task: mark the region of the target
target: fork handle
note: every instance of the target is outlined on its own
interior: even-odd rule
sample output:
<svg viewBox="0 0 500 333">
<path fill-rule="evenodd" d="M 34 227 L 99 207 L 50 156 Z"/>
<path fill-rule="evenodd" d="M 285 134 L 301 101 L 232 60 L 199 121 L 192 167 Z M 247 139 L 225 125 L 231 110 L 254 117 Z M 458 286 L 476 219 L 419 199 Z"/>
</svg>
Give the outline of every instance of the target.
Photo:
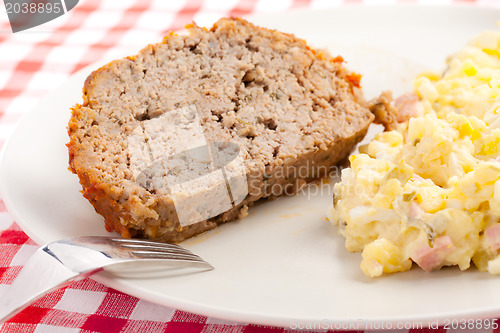
<svg viewBox="0 0 500 333">
<path fill-rule="evenodd" d="M 0 298 L 0 324 L 8 320 L 32 303 L 46 294 L 71 282 L 88 276 L 102 269 L 99 269 L 83 274 L 76 273 L 63 265 L 56 259 L 39 249 L 35 253 L 27 262 L 15 280 Z"/>
</svg>

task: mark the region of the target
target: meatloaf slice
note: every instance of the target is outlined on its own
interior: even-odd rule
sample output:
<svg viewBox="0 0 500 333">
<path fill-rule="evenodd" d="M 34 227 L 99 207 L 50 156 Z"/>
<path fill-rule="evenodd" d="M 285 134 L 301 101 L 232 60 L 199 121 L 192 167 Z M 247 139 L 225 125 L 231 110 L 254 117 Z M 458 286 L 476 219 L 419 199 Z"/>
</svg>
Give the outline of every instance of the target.
<svg viewBox="0 0 500 333">
<path fill-rule="evenodd" d="M 86 80 L 83 91 L 83 103 L 73 107 L 68 129 L 70 140 L 68 144 L 70 169 L 79 176 L 84 195 L 104 218 L 107 230 L 115 230 L 124 237 L 142 236 L 166 242 L 177 242 L 214 228 L 219 224 L 246 215 L 247 210 L 257 199 L 295 193 L 307 182 L 325 175 L 331 167 L 347 156 L 357 142 L 363 138 L 374 116 L 364 105 L 359 88 L 359 76 L 343 68 L 341 57 L 333 58 L 323 51 L 315 51 L 293 35 L 258 27 L 242 19 L 221 19 L 209 30 L 193 25 L 187 26 L 187 34 L 179 35 L 171 33 L 160 43 L 146 46 L 137 55 L 114 61 L 93 72 Z M 206 142 L 229 142 L 238 145 L 249 193 L 226 212 L 199 222 L 181 225 L 173 200 L 168 191 L 161 191 L 139 180 L 155 157 L 165 155 L 175 146 L 192 140 L 182 139 L 165 124 L 179 115 L 179 110 L 194 110 Z"/>
</svg>

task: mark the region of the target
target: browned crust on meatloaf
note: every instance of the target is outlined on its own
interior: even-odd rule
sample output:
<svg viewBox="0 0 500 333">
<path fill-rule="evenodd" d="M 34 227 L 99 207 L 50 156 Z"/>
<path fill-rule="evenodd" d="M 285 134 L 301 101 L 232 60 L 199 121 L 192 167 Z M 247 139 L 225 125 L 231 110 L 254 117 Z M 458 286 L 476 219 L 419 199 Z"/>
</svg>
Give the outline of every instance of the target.
<svg viewBox="0 0 500 333">
<path fill-rule="evenodd" d="M 114 61 L 93 72 L 84 83 L 83 104 L 74 106 L 67 130 L 71 140 L 68 144 L 70 169 L 78 175 L 85 197 L 104 218 L 107 231 L 115 230 L 124 237 L 144 236 L 160 241 L 177 242 L 214 228 L 219 224 L 240 217 L 258 199 L 296 193 L 306 182 L 325 176 L 324 172 L 347 156 L 357 142 L 363 138 L 374 116 L 365 106 L 358 88 L 360 76 L 344 69 L 341 56 L 334 58 L 323 52 L 316 52 L 295 36 L 255 26 L 242 19 L 221 19 L 209 30 L 192 25 L 188 26 L 190 36 L 169 35 L 159 44 L 149 45 L 137 55 Z M 125 139 L 139 122 L 165 113 L 169 109 L 193 102 L 180 99 L 187 90 L 169 83 L 169 78 L 155 85 L 166 85 L 160 90 L 140 92 L 127 89 L 141 89 L 141 80 L 148 84 L 148 74 L 165 67 L 179 74 L 178 67 L 167 67 L 178 61 L 178 54 L 184 54 L 187 71 L 197 58 L 188 52 L 203 56 L 209 53 L 206 63 L 215 64 L 208 68 L 209 80 L 220 76 L 223 80 L 198 87 L 191 87 L 202 101 L 198 105 L 202 119 L 206 138 L 210 141 L 224 140 L 237 142 L 243 151 L 250 193 L 238 206 L 214 218 L 181 228 L 171 198 L 158 196 L 138 185 L 127 168 L 130 163 Z M 231 58 L 234 64 L 243 66 L 229 76 L 215 59 L 233 51 L 240 50 L 241 60 Z M 237 97 L 229 101 L 212 87 L 223 83 L 229 96 L 233 88 Z M 275 72 L 261 72 L 268 69 L 262 59 L 280 64 Z M 291 170 L 303 167 L 309 170 L 306 176 L 292 175 Z M 261 58 L 268 54 L 286 58 L 287 67 L 274 58 Z M 170 99 L 160 99 L 157 92 L 174 91 Z M 300 140 L 292 144 L 287 139 L 296 133 Z M 275 85 L 270 76 L 275 75 L 282 86 Z M 251 59 L 261 57 L 256 64 L 246 60 L 249 54 Z M 265 115 L 264 119 L 249 119 L 256 115 Z M 273 119 L 273 114 L 279 115 L 280 119 Z M 171 61 L 167 64 L 157 64 L 162 61 Z M 201 76 L 197 82 L 202 82 L 205 77 Z M 269 111 L 273 105 L 277 109 Z M 235 80 L 235 88 L 231 84 Z"/>
</svg>

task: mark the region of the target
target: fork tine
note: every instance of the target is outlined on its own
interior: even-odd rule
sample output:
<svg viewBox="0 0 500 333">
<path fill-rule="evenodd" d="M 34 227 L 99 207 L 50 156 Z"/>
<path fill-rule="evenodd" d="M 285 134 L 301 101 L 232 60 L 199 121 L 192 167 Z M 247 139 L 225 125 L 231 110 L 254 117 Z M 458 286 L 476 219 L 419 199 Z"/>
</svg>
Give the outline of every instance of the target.
<svg viewBox="0 0 500 333">
<path fill-rule="evenodd" d="M 174 254 L 169 254 L 162 252 L 134 251 L 133 254 L 139 257 L 146 259 L 161 259 L 161 260 L 165 259 L 171 261 L 183 262 L 191 264 L 196 264 L 200 266 L 210 268 L 214 267 L 208 263 L 198 256 L 193 254 L 194 255 Z"/>
<path fill-rule="evenodd" d="M 162 252 L 150 251 L 133 251 L 132 254 L 133 254 L 140 257 L 155 258 L 166 258 L 166 259 L 170 258 L 174 259 L 176 258 L 190 260 L 195 260 L 204 261 L 202 258 L 194 254 L 171 253 Z"/>
<path fill-rule="evenodd" d="M 112 242 L 117 243 L 122 247 L 127 249 L 136 250 L 143 250 L 160 251 L 168 253 L 177 253 L 192 254 L 192 252 L 184 248 L 179 245 L 164 243 L 155 242 L 147 241 L 132 239 L 112 239 Z"/>
<path fill-rule="evenodd" d="M 174 259 L 166 258 L 169 260 L 164 260 L 166 264 L 167 263 L 176 263 L 176 266 L 193 267 L 203 268 L 206 269 L 211 270 L 215 268 L 210 264 L 205 261 L 190 260 L 182 259 Z M 144 260 L 148 260 L 146 257 Z"/>
<path fill-rule="evenodd" d="M 154 245 L 146 245 L 124 244 L 120 244 L 121 247 L 133 250 L 155 251 L 176 254 L 174 253 L 192 254 L 192 252 L 184 248 L 180 247 L 162 247 Z"/>
<path fill-rule="evenodd" d="M 179 245 L 167 243 L 162 243 L 158 242 L 148 241 L 137 239 L 136 239 L 114 238 L 110 240 L 115 243 L 120 243 L 121 246 L 125 245 L 129 246 L 133 245 L 142 246 L 155 246 L 159 247 L 173 249 L 171 248 L 180 249 L 185 249 Z"/>
<path fill-rule="evenodd" d="M 181 262 L 197 264 L 203 267 L 213 268 L 214 267 L 197 255 L 179 245 L 166 243 L 155 242 L 147 240 L 118 238 L 114 238 L 110 241 L 121 247 L 130 250 L 132 254 L 144 259 L 164 259 Z"/>
</svg>

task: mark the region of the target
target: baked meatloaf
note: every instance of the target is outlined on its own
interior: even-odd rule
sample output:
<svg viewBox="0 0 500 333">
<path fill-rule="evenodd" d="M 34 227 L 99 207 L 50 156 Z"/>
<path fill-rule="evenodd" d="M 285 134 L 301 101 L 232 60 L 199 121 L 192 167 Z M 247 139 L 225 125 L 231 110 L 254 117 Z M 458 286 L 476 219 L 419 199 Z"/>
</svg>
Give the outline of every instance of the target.
<svg viewBox="0 0 500 333">
<path fill-rule="evenodd" d="M 193 25 L 187 26 L 187 34 L 170 34 L 160 43 L 146 46 L 137 55 L 114 61 L 93 72 L 84 83 L 83 103 L 73 107 L 68 129 L 70 140 L 68 144 L 70 169 L 78 175 L 85 197 L 104 218 L 107 231 L 115 230 L 124 237 L 140 236 L 167 242 L 177 242 L 214 228 L 221 223 L 245 216 L 248 209 L 257 199 L 295 193 L 309 181 L 325 176 L 329 169 L 347 156 L 355 145 L 363 138 L 375 116 L 365 107 L 359 88 L 360 76 L 343 68 L 343 59 L 309 48 L 304 41 L 292 35 L 256 26 L 242 19 L 221 19 L 209 30 Z M 184 170 L 190 166 L 180 163 L 177 170 L 164 165 L 181 161 L 162 158 L 195 147 L 189 144 L 192 140 L 207 143 L 231 143 L 239 148 L 237 153 L 246 182 L 245 195 L 231 205 L 227 211 L 203 220 L 180 223 L 173 196 L 162 176 Z M 211 207 L 210 187 L 206 183 L 196 194 L 198 199 L 208 198 L 206 205 Z M 183 131 L 196 121 L 200 130 L 187 137 Z"/>
</svg>

